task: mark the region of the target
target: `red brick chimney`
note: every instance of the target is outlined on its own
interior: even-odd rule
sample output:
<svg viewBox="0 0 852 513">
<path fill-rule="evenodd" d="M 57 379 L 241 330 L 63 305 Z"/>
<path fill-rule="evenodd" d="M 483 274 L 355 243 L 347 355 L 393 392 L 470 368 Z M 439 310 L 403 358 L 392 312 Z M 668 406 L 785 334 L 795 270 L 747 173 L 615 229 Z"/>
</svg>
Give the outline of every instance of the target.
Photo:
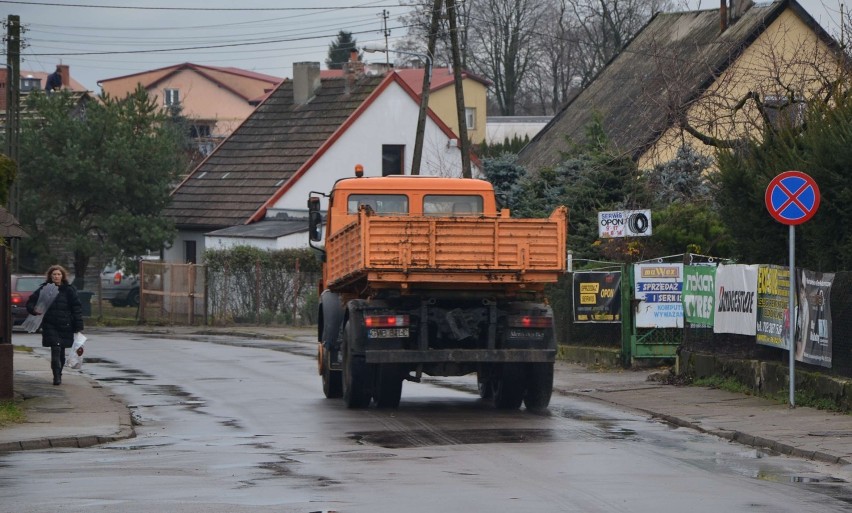
<svg viewBox="0 0 852 513">
<path fill-rule="evenodd" d="M 61 65 L 57 65 L 57 71 L 59 72 L 62 82 L 63 88 L 71 88 L 70 79 L 70 75 L 69 66 L 60 64 Z"/>
</svg>

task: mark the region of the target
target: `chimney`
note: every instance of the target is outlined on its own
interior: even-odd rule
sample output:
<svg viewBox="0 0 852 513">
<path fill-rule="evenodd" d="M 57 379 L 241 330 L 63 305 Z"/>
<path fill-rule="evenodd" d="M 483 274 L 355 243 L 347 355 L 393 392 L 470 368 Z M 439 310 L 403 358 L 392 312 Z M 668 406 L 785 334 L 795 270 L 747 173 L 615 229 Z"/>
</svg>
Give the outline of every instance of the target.
<svg viewBox="0 0 852 513">
<path fill-rule="evenodd" d="M 350 52 L 350 60 L 344 64 L 344 75 L 346 79 L 345 83 L 346 93 L 348 94 L 354 83 L 364 75 L 365 67 L 364 63 L 360 61 L 360 56 L 357 49 L 352 49 Z"/>
<path fill-rule="evenodd" d="M 71 89 L 70 79 L 70 75 L 69 66 L 60 64 L 61 65 L 57 65 L 57 71 L 59 72 L 62 82 L 62 87 Z"/>
<path fill-rule="evenodd" d="M 294 102 L 297 105 L 306 105 L 316 94 L 321 85 L 320 76 L 320 66 L 319 62 L 296 62 L 293 68 L 293 80 Z"/>
<path fill-rule="evenodd" d="M 741 18 L 754 4 L 753 0 L 730 0 L 730 9 L 725 0 L 720 0 L 720 28 L 722 33 L 731 25 Z"/>
</svg>

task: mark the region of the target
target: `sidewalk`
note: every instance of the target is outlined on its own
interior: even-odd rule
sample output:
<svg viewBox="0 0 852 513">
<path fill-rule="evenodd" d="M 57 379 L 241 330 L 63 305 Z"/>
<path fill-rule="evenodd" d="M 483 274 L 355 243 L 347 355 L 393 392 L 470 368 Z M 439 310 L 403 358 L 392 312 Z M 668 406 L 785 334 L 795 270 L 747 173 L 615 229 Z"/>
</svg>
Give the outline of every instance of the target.
<svg viewBox="0 0 852 513">
<path fill-rule="evenodd" d="M 601 372 L 561 361 L 556 364 L 554 393 L 597 400 L 642 412 L 671 424 L 694 429 L 746 445 L 770 449 L 783 454 L 830 463 L 852 465 L 852 416 L 827 412 L 805 407 L 790 408 L 769 400 L 702 387 L 667 385 L 647 380 L 649 371 L 618 370 Z M 106 388 L 76 371 L 63 372 L 63 385 L 54 388 L 48 360 L 38 355 L 14 351 L 14 383 L 16 395 L 23 399 L 28 419 L 22 424 L 0 428 L 0 452 L 55 447 L 85 447 L 135 436 L 128 409 Z M 254 327 L 225 329 L 168 327 L 164 328 L 120 328 L 111 331 L 159 332 L 179 336 L 211 334 L 235 334 L 255 338 L 281 338 L 281 329 Z M 312 332 L 306 331 L 298 340 L 308 340 Z"/>
</svg>

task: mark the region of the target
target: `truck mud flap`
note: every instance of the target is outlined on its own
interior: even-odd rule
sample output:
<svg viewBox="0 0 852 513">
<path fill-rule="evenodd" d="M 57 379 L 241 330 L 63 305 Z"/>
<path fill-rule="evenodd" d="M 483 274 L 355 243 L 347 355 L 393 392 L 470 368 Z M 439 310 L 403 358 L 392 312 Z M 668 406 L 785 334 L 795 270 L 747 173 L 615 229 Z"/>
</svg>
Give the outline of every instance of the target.
<svg viewBox="0 0 852 513">
<path fill-rule="evenodd" d="M 396 363 L 484 362 L 488 363 L 511 362 L 522 363 L 545 362 L 554 362 L 556 357 L 556 349 L 510 349 L 498 350 L 478 349 L 474 350 L 466 349 L 448 349 L 444 350 L 368 350 L 365 354 L 367 364 Z"/>
</svg>

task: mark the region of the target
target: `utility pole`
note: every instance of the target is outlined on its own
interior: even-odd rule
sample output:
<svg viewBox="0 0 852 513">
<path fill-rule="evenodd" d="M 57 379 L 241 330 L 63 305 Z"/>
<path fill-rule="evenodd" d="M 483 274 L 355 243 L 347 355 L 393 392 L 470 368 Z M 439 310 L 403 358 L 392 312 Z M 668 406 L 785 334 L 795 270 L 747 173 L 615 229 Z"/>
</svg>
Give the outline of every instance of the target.
<svg viewBox="0 0 852 513">
<path fill-rule="evenodd" d="M 389 48 L 388 43 L 388 38 L 390 35 L 390 31 L 387 26 L 388 16 L 389 18 L 389 12 L 384 8 L 382 12 L 383 22 L 383 33 L 385 41 L 385 48 Z M 386 65 L 390 66 L 389 65 L 389 53 L 391 52 L 386 52 Z"/>
<path fill-rule="evenodd" d="M 17 167 L 20 129 L 20 59 L 21 39 L 20 17 L 16 15 L 9 15 L 7 22 L 7 32 L 6 103 L 5 138 L 5 153 Z M 17 219 L 19 219 L 18 181 L 17 177 L 10 186 L 8 199 L 6 198 L 10 213 Z M 14 259 L 13 269 L 17 272 L 19 263 L 19 251 L 18 242 L 16 238 L 11 240 Z"/>
<path fill-rule="evenodd" d="M 431 85 L 431 74 L 433 65 L 432 58 L 434 54 L 442 4 L 444 0 L 434 0 L 427 45 L 427 66 L 423 78 L 421 90 L 420 106 L 412 164 L 411 175 L 419 175 L 420 171 L 422 156 L 423 142 L 425 135 L 426 113 Z"/>
<path fill-rule="evenodd" d="M 461 152 L 462 164 L 462 176 L 467 179 L 472 177 L 469 151 L 469 142 L 467 134 L 463 87 L 461 69 L 461 60 L 457 29 L 457 17 L 455 0 L 446 0 L 447 14 L 449 22 L 452 52 L 453 68 L 457 111 L 459 131 L 459 147 Z"/>
</svg>

